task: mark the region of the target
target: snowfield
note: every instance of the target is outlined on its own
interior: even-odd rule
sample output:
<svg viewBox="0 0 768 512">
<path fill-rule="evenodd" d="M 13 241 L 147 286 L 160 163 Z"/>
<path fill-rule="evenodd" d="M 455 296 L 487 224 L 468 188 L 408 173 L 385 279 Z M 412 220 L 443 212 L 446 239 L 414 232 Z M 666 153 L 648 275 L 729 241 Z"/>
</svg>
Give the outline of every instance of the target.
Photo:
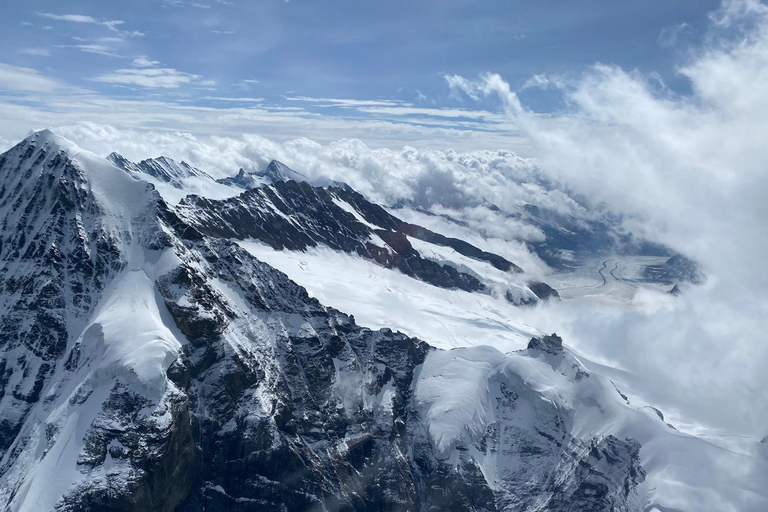
<svg viewBox="0 0 768 512">
<path fill-rule="evenodd" d="M 304 287 L 324 304 L 353 315 L 359 324 L 372 328 L 388 327 L 419 338 L 438 348 L 450 348 L 481 345 L 488 345 L 506 351 L 524 348 L 532 336 L 544 333 L 528 325 L 512 322 L 517 308 L 504 299 L 489 295 L 437 288 L 358 257 L 323 247 L 313 248 L 305 252 L 277 251 L 260 242 L 242 241 L 240 245 L 259 259 L 284 272 L 293 280 Z"/>
</svg>

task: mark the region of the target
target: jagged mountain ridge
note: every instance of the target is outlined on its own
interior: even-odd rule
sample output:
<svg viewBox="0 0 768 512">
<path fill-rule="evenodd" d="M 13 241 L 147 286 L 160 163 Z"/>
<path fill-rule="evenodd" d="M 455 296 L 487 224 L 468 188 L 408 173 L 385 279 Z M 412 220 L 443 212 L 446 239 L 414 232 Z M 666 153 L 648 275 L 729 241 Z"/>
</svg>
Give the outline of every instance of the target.
<svg viewBox="0 0 768 512">
<path fill-rule="evenodd" d="M 170 158 L 163 156 L 143 160 L 138 163 L 134 163 L 128 160 L 118 153 L 114 152 L 106 157 L 112 164 L 126 171 L 149 175 L 180 189 L 184 187 L 182 180 L 189 178 L 200 178 L 204 180 L 214 181 L 213 178 L 203 171 L 191 166 L 185 162 L 177 162 Z"/>
<path fill-rule="evenodd" d="M 185 189 L 185 181 L 191 178 L 196 178 L 206 181 L 246 190 L 259 187 L 268 184 L 291 180 L 300 182 L 305 181 L 315 184 L 331 182 L 327 180 L 313 180 L 299 172 L 276 160 L 272 160 L 263 170 L 248 172 L 241 168 L 236 175 L 223 178 L 215 179 L 203 171 L 190 165 L 184 161 L 178 162 L 171 158 L 164 156 L 150 158 L 134 163 L 116 152 L 112 152 L 106 157 L 112 164 L 130 173 L 150 176 L 180 189 Z"/>
<path fill-rule="evenodd" d="M 493 203 L 483 201 L 481 205 L 505 218 L 521 223 L 541 232 L 543 239 L 527 241 L 526 246 L 550 267 L 562 271 L 573 270 L 586 260 L 613 255 L 661 256 L 683 258 L 668 247 L 642 239 L 624 229 L 621 216 L 609 213 L 598 216 L 576 216 L 557 211 L 544 205 L 524 204 L 517 213 L 505 214 Z M 165 156 L 145 160 L 137 164 L 129 161 L 117 153 L 111 153 L 108 158 L 117 166 L 138 175 L 152 176 L 190 194 L 221 200 L 236 196 L 240 190 L 249 190 L 287 181 L 305 182 L 315 187 L 326 188 L 330 187 L 349 189 L 348 185 L 320 176 L 310 177 L 295 170 L 277 160 L 271 160 L 264 169 L 249 172 L 241 167 L 236 175 L 214 180 L 210 175 L 183 162 L 179 163 Z M 647 281 L 658 283 L 690 282 L 699 285 L 703 280 L 703 275 L 693 260 L 686 258 L 688 266 L 693 265 L 694 271 L 665 273 L 650 268 L 646 275 Z M 423 214 L 435 216 L 432 212 L 406 202 L 400 202 L 393 206 L 393 211 L 406 207 Z M 203 193 L 200 183 L 206 183 L 210 186 L 215 183 L 235 190 Z M 532 183 L 541 187 L 555 187 L 552 183 L 540 176 Z M 464 222 L 441 213 L 448 222 L 467 227 Z M 566 194 L 581 210 L 588 211 L 579 202 Z M 554 290 L 550 289 L 539 297 L 555 296 Z"/>
<path fill-rule="evenodd" d="M 328 183 L 322 186 L 310 183 L 306 177 L 274 159 L 263 172 L 247 174 L 243 170 L 234 178 L 217 181 L 226 186 L 241 186 L 247 182 L 251 185 L 247 191 L 236 196 L 218 200 L 193 194 L 180 200 L 179 204 L 182 215 L 191 204 L 192 213 L 187 220 L 209 236 L 259 240 L 278 250 L 303 250 L 322 244 L 333 249 L 358 255 L 439 287 L 486 293 L 490 291 L 487 283 L 469 269 L 455 267 L 444 261 L 436 262 L 424 257 L 408 242 L 410 237 L 455 250 L 460 254 L 492 265 L 503 272 L 519 273 L 523 270 L 503 257 L 481 250 L 462 240 L 446 237 L 420 226 L 404 222 L 345 185 Z M 557 292 L 544 283 L 538 281 L 529 284 L 521 283 L 496 292 L 514 304 L 525 305 L 557 297 Z M 158 177 L 144 169 L 146 160 L 137 166 L 113 153 L 108 158 L 119 167 L 140 177 L 142 173 Z M 175 168 L 184 167 L 184 163 L 170 166 Z M 173 161 L 162 156 L 158 161 Z"/>
<path fill-rule="evenodd" d="M 543 460 L 537 457 L 541 486 L 501 489 L 486 470 L 502 445 L 525 453 L 526 436 L 504 437 L 498 426 L 515 420 L 515 404 L 544 404 L 523 377 L 506 371 L 487 377 L 512 393 L 480 400 L 510 414 L 479 430 L 444 417 L 446 397 L 431 392 L 442 352 L 399 333 L 362 329 L 343 313 L 323 307 L 300 287 L 227 240 L 209 238 L 184 221 L 146 184 L 93 163 L 94 157 L 77 151 L 51 134 L 34 135 L 3 156 L 2 181 L 10 186 L 18 173 L 37 179 L 3 189 L 2 200 L 37 197 L 26 208 L 28 215 L 3 218 L 12 243 L 4 238 L 2 280 L 7 283 L 23 247 L 30 260 L 24 276 L 32 280 L 58 251 L 64 267 L 106 259 L 84 292 L 91 298 L 61 328 L 56 350 L 44 354 L 50 370 L 34 374 L 19 366 L 48 341 L 42 332 L 30 346 L 28 335 L 2 346 L 3 377 L 2 400 L 8 400 L 20 373 L 30 377 L 37 394 L 3 407 L 3 422 L 21 410 L 20 422 L 1 452 L 0 493 L 7 510 L 137 510 L 207 510 L 283 508 L 290 510 L 463 510 L 520 510 L 526 500 L 547 499 L 555 510 L 576 510 L 554 496 L 578 496 L 599 511 L 630 503 L 641 478 L 636 444 L 608 436 L 575 438 L 568 434 L 569 413 L 552 406 L 547 416 L 546 436 L 524 427 L 550 454 Z M 14 237 L 50 217 L 60 227 L 78 220 L 78 214 L 88 217 L 86 239 L 97 238 L 96 251 L 84 258 L 79 230 L 45 229 L 35 234 L 36 252 Z M 2 328 L 21 322 L 18 314 L 53 308 L 49 300 L 66 303 L 67 291 L 61 288 L 4 307 Z M 36 184 L 51 185 L 49 196 L 35 195 Z M 563 469 L 590 466 L 587 472 Z"/>
<path fill-rule="evenodd" d="M 196 196 L 186 197 L 179 205 L 180 215 L 206 235 L 222 238 L 261 240 L 275 249 L 302 250 L 322 244 L 336 250 L 355 254 L 439 287 L 481 292 L 487 291 L 487 285 L 474 276 L 448 264 L 442 264 L 424 257 L 411 244 L 409 237 L 452 249 L 462 255 L 491 264 L 496 269 L 513 274 L 523 272 L 517 265 L 500 256 L 484 251 L 461 240 L 444 236 L 422 227 L 402 221 L 348 187 L 315 187 L 305 182 L 281 181 L 248 191 L 237 197 L 218 201 Z M 508 291 L 509 300 L 518 304 L 535 302 L 539 296 L 528 288 L 522 299 L 517 298 L 520 292 Z M 549 287 L 542 283 L 532 287 L 541 294 L 540 298 L 548 298 Z"/>
<path fill-rule="evenodd" d="M 291 168 L 285 164 L 277 160 L 272 160 L 264 169 L 251 172 L 248 172 L 241 168 L 236 175 L 216 180 L 219 183 L 248 190 L 270 184 L 274 184 L 285 181 L 307 182 L 315 186 L 344 186 L 344 184 L 321 177 L 313 178 L 305 175 Z"/>
</svg>

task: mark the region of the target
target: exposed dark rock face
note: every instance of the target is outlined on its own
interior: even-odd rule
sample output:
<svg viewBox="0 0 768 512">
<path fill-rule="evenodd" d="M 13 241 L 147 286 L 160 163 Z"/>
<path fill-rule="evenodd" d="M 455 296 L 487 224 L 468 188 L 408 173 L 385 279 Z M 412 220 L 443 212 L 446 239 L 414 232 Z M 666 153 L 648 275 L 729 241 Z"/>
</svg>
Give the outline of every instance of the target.
<svg viewBox="0 0 768 512">
<path fill-rule="evenodd" d="M 541 338 L 532 338 L 529 343 L 527 348 L 530 349 L 543 351 L 553 355 L 557 355 L 562 354 L 563 351 L 562 338 L 553 333 L 552 335 L 545 336 Z"/>
<path fill-rule="evenodd" d="M 545 300 L 556 299 L 560 299 L 560 295 L 556 290 L 545 283 L 541 282 L 533 282 L 528 285 L 531 291 L 540 299 Z"/>
<path fill-rule="evenodd" d="M 421 227 L 403 222 L 348 188 L 332 187 L 314 187 L 305 182 L 279 181 L 272 185 L 247 191 L 238 197 L 220 201 L 191 196 L 181 201 L 181 212 L 187 221 L 205 235 L 221 238 L 245 239 L 250 238 L 263 241 L 276 249 L 302 250 L 322 244 L 333 249 L 356 254 L 439 287 L 461 289 L 467 291 L 484 291 L 486 286 L 475 277 L 423 257 L 409 242 L 408 236 L 454 249 L 461 254 L 490 263 L 503 271 L 520 272 L 519 267 L 499 256 L 481 250 L 461 240 L 445 237 Z"/>
<path fill-rule="evenodd" d="M 175 275 L 161 289 L 177 324 L 184 329 L 191 343 L 183 361 L 192 407 L 196 412 L 198 440 L 203 452 L 203 471 L 199 482 L 180 510 L 413 510 L 417 499 L 409 463 L 404 455 L 408 450 L 404 429 L 407 423 L 409 390 L 417 367 L 430 349 L 424 344 L 387 330 L 375 332 L 357 327 L 346 315 L 324 308 L 296 284 L 227 241 L 200 247 L 214 275 L 242 291 L 248 302 L 248 318 L 227 305 L 206 280 Z M 198 313 L 173 306 L 190 294 L 200 299 Z M 392 390 L 391 412 L 383 410 L 375 401 L 384 388 Z M 233 337 L 250 337 L 248 352 L 233 352 Z M 212 325 L 195 322 L 196 315 L 214 319 Z M 256 336 L 263 329 L 268 329 L 269 339 Z"/>
<path fill-rule="evenodd" d="M 192 245 L 211 269 L 199 274 L 190 267 L 170 277 L 160 288 L 174 319 L 191 341 L 175 373 L 184 376 L 196 425 L 196 440 L 202 451 L 202 469 L 193 491 L 178 511 L 220 510 L 456 510 L 524 510 L 547 494 L 553 510 L 614 510 L 643 478 L 637 456 L 639 444 L 610 437 L 584 444 L 566 434 L 567 422 L 553 405 L 537 421 L 539 433 L 518 430 L 512 437 L 501 433 L 517 423 L 516 400 L 530 400 L 538 409 L 541 399 L 521 398 L 512 390 L 498 404 L 499 423 L 479 442 L 545 467 L 546 480 L 521 489 L 509 482 L 502 492 L 491 490 L 470 447 L 459 447 L 459 466 L 436 458 L 429 437 L 411 400 L 417 370 L 434 349 L 418 341 L 388 330 L 375 331 L 359 328 L 347 315 L 321 306 L 297 285 L 230 242 L 220 241 Z M 248 312 L 229 305 L 208 276 L 215 276 L 247 299 Z M 562 355 L 562 340 L 554 335 L 531 341 L 531 347 Z M 196 310 L 177 307 L 192 295 L 196 300 Z M 233 339 L 250 339 L 247 350 L 237 350 Z M 565 464 L 576 477 L 563 479 L 560 472 Z M 270 340 L 256 336 L 267 327 Z M 522 381 L 514 381 L 520 390 L 526 387 Z M 542 464 L 542 453 L 547 453 L 547 464 Z M 570 502 L 586 508 L 571 508 Z"/>
<path fill-rule="evenodd" d="M 78 512 L 107 511 L 134 511 L 173 512 L 181 501 L 189 495 L 201 469 L 200 450 L 193 439 L 187 395 L 173 388 L 161 400 L 160 407 L 150 415 L 141 414 L 143 408 L 155 405 L 118 381 L 85 436 L 83 449 L 77 462 L 83 472 L 92 474 L 88 481 L 70 490 L 62 499 L 56 510 Z M 114 466 L 114 470 L 105 474 L 102 470 L 106 466 Z"/>
<path fill-rule="evenodd" d="M 705 280 L 705 276 L 699 268 L 696 262 L 682 255 L 676 255 L 671 257 L 662 265 L 649 266 L 644 269 L 644 278 L 650 281 L 671 284 L 687 282 L 694 284 L 702 284 Z"/>
</svg>

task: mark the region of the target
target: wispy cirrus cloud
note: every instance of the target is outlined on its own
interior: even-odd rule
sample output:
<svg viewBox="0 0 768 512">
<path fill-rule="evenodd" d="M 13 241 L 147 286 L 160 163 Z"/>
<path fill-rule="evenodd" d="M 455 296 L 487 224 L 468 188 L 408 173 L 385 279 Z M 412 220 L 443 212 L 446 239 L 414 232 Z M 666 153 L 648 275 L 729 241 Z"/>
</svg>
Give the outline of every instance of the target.
<svg viewBox="0 0 768 512">
<path fill-rule="evenodd" d="M 51 54 L 49 48 L 26 48 L 21 52 L 27 55 L 48 57 Z"/>
<path fill-rule="evenodd" d="M 127 37 L 142 37 L 146 34 L 137 30 L 122 30 L 118 27 L 124 26 L 125 22 L 120 20 L 97 19 L 90 15 L 78 14 L 61 14 L 42 12 L 37 14 L 42 17 L 53 20 L 60 21 L 82 24 L 98 25 Z"/>
<path fill-rule="evenodd" d="M 57 48 L 70 48 L 77 49 L 85 53 L 116 57 L 118 55 L 114 49 L 109 46 L 102 44 L 75 44 L 73 45 L 56 45 Z"/>
<path fill-rule="evenodd" d="M 162 0 L 162 5 L 169 7 L 188 7 L 204 9 L 211 9 L 213 6 L 213 4 L 226 5 L 233 5 L 233 2 L 226 0 L 214 0 L 211 2 L 207 2 L 196 0 Z"/>
<path fill-rule="evenodd" d="M 133 61 L 131 68 L 122 68 L 90 79 L 99 82 L 119 85 L 136 86 L 151 89 L 175 89 L 185 85 L 195 85 L 201 87 L 209 87 L 216 85 L 214 81 L 205 79 L 200 75 L 181 71 L 168 67 L 158 67 L 160 63 L 141 55 Z"/>
<path fill-rule="evenodd" d="M 117 27 L 124 24 L 124 21 L 120 20 L 99 20 L 89 15 L 77 14 L 66 14 L 44 13 L 37 13 L 42 17 L 54 20 L 76 23 L 101 25 L 110 29 L 111 30 L 117 30 Z"/>
<path fill-rule="evenodd" d="M 7 64 L 0 63 L 0 90 L 16 93 L 48 93 L 66 91 L 73 91 L 77 89 L 57 79 L 46 76 L 31 68 L 15 66 Z"/>
<path fill-rule="evenodd" d="M 199 98 L 202 100 L 214 101 L 223 102 L 229 102 L 252 103 L 260 103 L 264 101 L 264 98 L 244 97 L 233 97 L 211 96 L 206 96 Z"/>
<path fill-rule="evenodd" d="M 303 96 L 290 96 L 285 98 L 288 101 L 310 103 L 320 106 L 337 107 L 359 107 L 392 106 L 411 106 L 413 104 L 398 100 L 381 100 L 377 99 L 373 100 L 348 99 L 342 98 L 319 98 Z"/>
</svg>

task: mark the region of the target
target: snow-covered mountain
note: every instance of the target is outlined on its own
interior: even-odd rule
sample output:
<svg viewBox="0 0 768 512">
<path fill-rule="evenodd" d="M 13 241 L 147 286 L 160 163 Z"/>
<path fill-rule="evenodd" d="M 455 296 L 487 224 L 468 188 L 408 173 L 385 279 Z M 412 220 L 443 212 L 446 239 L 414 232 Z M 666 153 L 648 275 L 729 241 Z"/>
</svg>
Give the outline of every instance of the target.
<svg viewBox="0 0 768 512">
<path fill-rule="evenodd" d="M 403 333 L 362 327 L 348 314 L 322 304 L 288 276 L 253 255 L 287 259 L 320 250 L 382 269 L 385 281 L 407 280 L 454 298 L 467 296 L 477 304 L 499 304 L 508 315 L 517 306 L 489 292 L 492 286 L 526 274 L 512 262 L 473 245 L 403 221 L 348 188 L 279 180 L 231 198 L 179 197 L 155 185 L 164 179 L 126 165 L 116 166 L 45 130 L 32 135 L 0 157 L 0 507 L 4 511 L 198 511 L 251 510 L 660 511 L 673 510 L 699 496 L 696 511 L 766 510 L 768 496 L 759 479 L 766 474 L 766 457 L 728 451 L 671 428 L 656 410 L 632 404 L 594 364 L 574 355 L 557 336 L 535 332 L 521 350 L 503 352 L 485 345 L 443 350 Z M 524 280 L 516 289 L 533 293 Z"/>
<path fill-rule="evenodd" d="M 177 162 L 170 158 L 163 156 L 143 160 L 138 163 L 132 162 L 114 151 L 106 158 L 114 165 L 135 177 L 153 184 L 164 199 L 169 202 L 176 203 L 188 194 L 197 193 L 204 193 L 210 197 L 223 198 L 234 196 L 242 192 L 239 188 L 219 183 L 206 173 L 184 162 Z"/>
<path fill-rule="evenodd" d="M 272 160 L 264 170 L 253 172 L 247 172 L 241 168 L 235 176 L 219 179 L 218 182 L 226 185 L 235 186 L 246 190 L 259 187 L 263 185 L 292 180 L 298 182 L 311 181 L 309 178 L 276 160 Z"/>
<path fill-rule="evenodd" d="M 204 172 L 191 166 L 185 162 L 179 163 L 167 157 L 152 158 L 143 160 L 137 164 L 129 161 L 117 153 L 113 152 L 106 158 L 116 166 L 128 171 L 139 173 L 145 173 L 148 175 L 170 184 L 177 188 L 184 188 L 183 180 L 190 178 L 196 178 L 205 179 L 213 181 L 213 178 Z"/>
</svg>

